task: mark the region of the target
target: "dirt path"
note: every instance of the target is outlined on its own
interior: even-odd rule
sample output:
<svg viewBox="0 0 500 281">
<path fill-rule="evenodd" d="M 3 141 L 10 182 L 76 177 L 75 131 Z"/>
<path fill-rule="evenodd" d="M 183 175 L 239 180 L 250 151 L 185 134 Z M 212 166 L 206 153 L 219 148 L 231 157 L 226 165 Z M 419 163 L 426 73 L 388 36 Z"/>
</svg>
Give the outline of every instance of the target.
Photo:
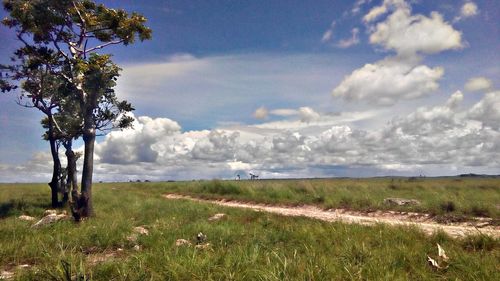
<svg viewBox="0 0 500 281">
<path fill-rule="evenodd" d="M 495 237 L 500 237 L 500 227 L 488 225 L 489 224 L 487 220 L 476 222 L 459 223 L 449 224 L 441 224 L 433 220 L 430 215 L 426 214 L 388 211 L 378 211 L 369 213 L 365 213 L 340 209 L 323 210 L 314 206 L 301 206 L 297 207 L 275 206 L 223 200 L 208 200 L 196 198 L 188 196 L 173 194 L 167 194 L 162 197 L 169 199 L 183 199 L 192 201 L 217 204 L 221 206 L 251 209 L 257 211 L 262 211 L 287 216 L 300 216 L 312 218 L 330 222 L 337 221 L 367 225 L 373 225 L 378 223 L 382 223 L 392 225 L 411 225 L 419 227 L 427 234 L 431 234 L 440 229 L 452 237 L 461 237 L 472 234 L 483 234 Z"/>
</svg>

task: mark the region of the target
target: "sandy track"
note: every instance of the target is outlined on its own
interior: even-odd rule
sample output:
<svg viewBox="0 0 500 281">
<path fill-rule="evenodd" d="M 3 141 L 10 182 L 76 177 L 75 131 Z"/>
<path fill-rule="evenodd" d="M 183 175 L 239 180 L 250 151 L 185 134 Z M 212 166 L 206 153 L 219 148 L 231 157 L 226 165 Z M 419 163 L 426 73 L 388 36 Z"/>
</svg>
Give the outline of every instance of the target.
<svg viewBox="0 0 500 281">
<path fill-rule="evenodd" d="M 250 209 L 257 211 L 262 211 L 287 216 L 301 216 L 330 222 L 337 221 L 348 223 L 367 225 L 372 225 L 380 223 L 398 226 L 415 226 L 421 229 L 428 234 L 441 230 L 453 237 L 461 237 L 473 234 L 482 234 L 491 236 L 496 238 L 500 236 L 500 227 L 488 225 L 487 221 L 448 224 L 441 224 L 435 221 L 427 214 L 397 212 L 391 211 L 378 211 L 369 213 L 365 213 L 340 209 L 323 210 L 314 206 L 301 206 L 295 207 L 266 205 L 223 200 L 207 200 L 183 195 L 173 194 L 166 194 L 162 197 L 169 199 L 181 199 L 200 202 L 216 204 L 221 206 Z"/>
</svg>

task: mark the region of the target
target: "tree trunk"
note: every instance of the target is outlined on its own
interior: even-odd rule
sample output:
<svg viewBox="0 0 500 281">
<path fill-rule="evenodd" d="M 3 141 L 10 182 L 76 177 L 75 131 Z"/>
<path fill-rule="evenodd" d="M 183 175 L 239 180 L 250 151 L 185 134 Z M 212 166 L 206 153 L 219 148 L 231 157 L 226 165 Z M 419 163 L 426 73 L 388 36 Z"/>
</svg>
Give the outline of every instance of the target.
<svg viewBox="0 0 500 281">
<path fill-rule="evenodd" d="M 66 183 L 64 192 L 63 197 L 63 205 L 67 202 L 69 198 L 68 194 L 71 189 L 73 200 L 75 202 L 77 198 L 73 196 L 73 190 L 75 190 L 78 196 L 78 187 L 77 176 L 76 163 L 77 159 L 75 154 L 72 148 L 72 139 L 68 140 L 64 140 L 63 144 L 66 150 L 65 153 L 67 159 L 66 178 Z"/>
<path fill-rule="evenodd" d="M 71 191 L 73 190 L 77 190 L 78 192 L 77 170 L 76 165 L 77 158 L 73 150 L 72 149 L 72 140 L 70 140 L 66 142 L 65 143 L 66 152 L 65 153 L 67 158 L 68 164 L 67 170 L 68 175 L 67 177 L 68 187 L 71 187 Z"/>
<path fill-rule="evenodd" d="M 84 128 L 83 133 L 84 147 L 84 160 L 82 173 L 81 192 L 80 198 L 82 206 L 82 211 L 81 213 L 82 217 L 87 217 L 95 215 L 94 214 L 93 210 L 92 193 L 93 161 L 94 153 L 94 148 L 96 133 L 95 124 L 93 118 L 93 111 L 91 107 L 87 107 L 86 110 L 81 110 L 84 114 Z"/>
<path fill-rule="evenodd" d="M 52 157 L 53 161 L 53 172 L 51 182 L 48 183 L 51 189 L 51 204 L 53 208 L 59 207 L 58 193 L 60 188 L 60 183 L 59 179 L 61 174 L 61 164 L 60 159 L 58 153 L 58 147 L 55 140 L 54 136 L 52 120 L 52 116 L 49 116 L 49 131 L 48 133 L 51 152 Z"/>
<path fill-rule="evenodd" d="M 72 139 L 64 141 L 64 145 L 66 149 L 65 156 L 66 154 L 68 164 L 67 167 L 67 186 L 71 188 L 71 196 L 70 209 L 75 220 L 79 222 L 86 207 L 86 203 L 85 205 L 86 200 L 81 195 L 78 190 L 77 174 L 76 165 L 77 158 L 72 148 Z"/>
<path fill-rule="evenodd" d="M 64 176 L 60 177 L 60 192 L 62 195 L 62 199 L 60 203 L 60 205 L 63 209 L 64 208 L 66 207 L 69 200 L 69 187 L 67 179 L 67 173 L 65 177 Z"/>
</svg>

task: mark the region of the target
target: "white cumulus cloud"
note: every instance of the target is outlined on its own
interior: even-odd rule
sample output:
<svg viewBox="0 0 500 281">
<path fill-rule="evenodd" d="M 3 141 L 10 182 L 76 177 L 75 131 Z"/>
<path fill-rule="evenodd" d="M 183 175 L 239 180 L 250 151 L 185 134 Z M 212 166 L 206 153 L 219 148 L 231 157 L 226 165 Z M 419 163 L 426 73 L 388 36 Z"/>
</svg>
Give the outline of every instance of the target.
<svg viewBox="0 0 500 281">
<path fill-rule="evenodd" d="M 467 108 L 460 91 L 456 91 L 441 105 L 420 107 L 409 113 L 394 117 L 386 123 L 362 129 L 354 121 L 349 121 L 341 115 L 319 116 L 305 107 L 298 110 L 320 119 L 307 125 L 291 116 L 287 126 L 240 125 L 233 128 L 183 132 L 175 121 L 165 118 L 138 117 L 134 129 L 112 132 L 96 146 L 95 180 L 115 180 L 144 179 L 157 180 L 166 179 L 233 178 L 239 173 L 244 179 L 250 171 L 263 177 L 279 177 L 357 175 L 417 174 L 421 173 L 433 175 L 472 172 L 495 172 L 500 164 L 500 92 L 490 92 L 475 104 Z M 39 154 L 24 165 L 18 166 L 0 165 L 0 178 L 14 180 L 12 175 L 32 175 L 30 179 L 41 179 L 50 177 L 50 154 Z"/>
<path fill-rule="evenodd" d="M 140 116 L 135 120 L 133 129 L 128 129 L 121 131 L 115 131 L 110 133 L 105 137 L 105 141 L 96 146 L 96 152 L 99 156 L 100 162 L 114 164 L 128 164 L 140 162 L 156 162 L 159 153 L 152 147 L 158 140 L 172 135 L 179 132 L 181 128 L 177 122 L 166 118 L 152 118 L 145 116 Z"/>
<path fill-rule="evenodd" d="M 469 1 L 465 3 L 464 4 L 461 8 L 460 13 L 462 17 L 470 17 L 474 16 L 478 14 L 478 8 L 476 4 L 474 2 L 470 1 L 469 3 Z"/>
<path fill-rule="evenodd" d="M 445 22 L 441 14 L 433 11 L 429 17 L 422 15 L 412 15 L 410 7 L 403 7 L 395 10 L 385 21 L 378 23 L 375 27 L 374 31 L 370 36 L 370 43 L 380 45 L 388 50 L 394 50 L 401 55 L 414 55 L 418 53 L 432 54 L 451 49 L 457 49 L 462 47 L 462 34 L 453 28 L 449 23 Z"/>
<path fill-rule="evenodd" d="M 473 77 L 466 82 L 465 86 L 465 90 L 472 92 L 477 91 L 481 91 L 488 90 L 492 88 L 492 81 L 484 77 Z"/>
<path fill-rule="evenodd" d="M 403 0 L 383 0 L 385 1 L 381 4 L 383 5 L 373 7 L 363 18 L 363 21 L 367 23 L 374 21 L 381 16 L 387 13 L 391 7 L 402 8 L 406 8 L 408 7 L 407 3 Z"/>
<path fill-rule="evenodd" d="M 265 119 L 267 118 L 269 113 L 267 109 L 268 108 L 262 107 L 257 108 L 253 115 L 256 119 Z"/>
<path fill-rule="evenodd" d="M 444 74 L 444 68 L 438 66 L 432 67 L 420 64 L 423 59 L 423 55 L 438 53 L 446 50 L 462 48 L 462 42 L 461 33 L 443 19 L 442 15 L 436 12 L 432 12 L 429 17 L 421 14 L 413 15 L 409 4 L 403 0 L 385 0 L 382 4 L 371 9 L 362 19 L 369 25 L 370 39 L 370 44 L 382 46 L 385 50 L 392 50 L 396 52 L 396 56 L 389 56 L 382 60 L 372 63 L 368 63 L 346 76 L 332 91 L 332 95 L 350 101 L 363 101 L 384 106 L 392 105 L 401 100 L 416 99 L 426 96 L 439 89 L 439 82 Z M 389 15 L 372 26 L 371 24 L 377 20 L 384 14 Z"/>
<path fill-rule="evenodd" d="M 314 111 L 312 108 L 308 107 L 300 107 L 299 110 L 300 120 L 303 122 L 309 123 L 309 122 L 317 120 L 320 118 L 320 114 Z"/>
<path fill-rule="evenodd" d="M 470 109 L 469 113 L 469 117 L 475 120 L 481 121 L 484 126 L 488 126 L 496 130 L 500 130 L 500 91 L 488 92 L 478 103 L 477 103 Z"/>
<path fill-rule="evenodd" d="M 358 36 L 359 32 L 359 29 L 357 28 L 353 28 L 351 31 L 351 37 L 349 38 L 340 40 L 337 44 L 338 47 L 341 48 L 346 48 L 359 44 L 360 41 Z"/>
<path fill-rule="evenodd" d="M 362 100 L 372 102 L 381 105 L 390 105 L 394 104 L 401 99 L 415 99 L 426 95 L 438 89 L 439 85 L 438 81 L 441 79 L 444 73 L 444 69 L 440 67 L 431 68 L 424 65 L 416 65 L 412 62 L 401 60 L 394 58 L 388 58 L 371 64 L 367 64 L 348 75 L 342 81 L 332 92 L 333 97 L 341 97 L 347 100 Z"/>
</svg>

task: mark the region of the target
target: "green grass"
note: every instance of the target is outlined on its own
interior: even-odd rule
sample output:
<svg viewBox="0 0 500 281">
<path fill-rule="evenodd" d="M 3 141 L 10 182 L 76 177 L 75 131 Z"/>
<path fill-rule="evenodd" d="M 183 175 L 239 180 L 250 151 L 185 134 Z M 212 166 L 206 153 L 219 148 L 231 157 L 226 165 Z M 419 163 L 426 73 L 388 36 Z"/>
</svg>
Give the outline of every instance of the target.
<svg viewBox="0 0 500 281">
<path fill-rule="evenodd" d="M 45 185 L 0 185 L 0 271 L 21 264 L 32 264 L 31 269 L 17 271 L 16 280 L 66 280 L 65 275 L 77 280 L 449 280 L 499 280 L 500 240 L 482 236 L 472 236 L 462 239 L 452 239 L 439 232 L 430 237 L 413 228 L 377 226 L 372 227 L 321 222 L 304 218 L 282 217 L 261 212 L 255 212 L 181 200 L 164 200 L 160 195 L 167 191 L 178 191 L 185 188 L 192 192 L 197 188 L 241 196 L 256 186 L 270 184 L 263 182 L 228 182 L 96 184 L 94 192 L 96 217 L 78 224 L 66 220 L 34 231 L 29 224 L 15 218 L 22 213 L 40 217 L 49 200 L 49 188 Z M 437 271 L 427 266 L 426 255 L 437 256 L 436 243 L 440 243 L 446 250 L 451 259 L 449 269 Z M 193 241 L 199 230 L 207 235 L 211 249 L 199 250 L 192 247 L 175 247 L 175 239 L 182 238 Z M 150 231 L 150 236 L 140 236 L 138 242 L 142 247 L 142 251 L 135 251 L 132 243 L 126 240 L 133 226 L 145 225 Z M 94 254 L 114 252 L 118 248 L 124 248 L 114 259 L 90 265 L 85 253 L 91 249 Z M 218 212 L 226 212 L 227 218 L 211 223 L 206 219 Z M 290 203 L 294 201 L 279 201 L 282 191 L 277 188 L 276 202 Z M 309 186 L 307 181 L 297 181 L 296 186 Z M 293 181 L 276 183 L 293 186 Z M 309 184 L 313 187 L 318 183 L 312 180 Z M 289 194 L 300 192 L 295 190 Z"/>
<path fill-rule="evenodd" d="M 205 181 L 170 183 L 151 183 L 151 186 L 159 187 L 164 191 L 213 199 L 218 198 L 264 203 L 293 205 L 308 204 L 321 206 L 326 209 L 331 208 L 345 208 L 355 210 L 391 210 L 423 212 L 441 216 L 480 216 L 500 219 L 500 178 L 418 178 L 414 179 L 400 178 L 374 178 L 369 179 L 327 179 L 305 180 L 269 180 L 247 181 Z M 392 206 L 383 203 L 384 199 L 389 197 L 397 197 L 420 200 L 421 206 Z"/>
</svg>

